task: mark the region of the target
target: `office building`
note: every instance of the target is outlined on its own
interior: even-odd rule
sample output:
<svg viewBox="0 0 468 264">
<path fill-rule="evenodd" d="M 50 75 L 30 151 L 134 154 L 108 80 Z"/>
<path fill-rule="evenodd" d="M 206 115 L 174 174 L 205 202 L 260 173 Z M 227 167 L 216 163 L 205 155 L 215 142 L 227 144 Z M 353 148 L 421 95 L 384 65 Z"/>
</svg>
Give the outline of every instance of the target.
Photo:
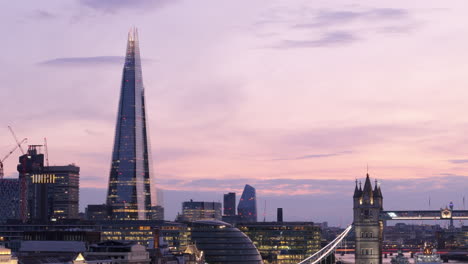
<svg viewBox="0 0 468 264">
<path fill-rule="evenodd" d="M 249 185 L 246 185 L 243 192 L 240 200 L 238 206 L 238 213 L 240 223 L 245 222 L 257 222 L 257 208 L 256 189 Z"/>
<path fill-rule="evenodd" d="M 80 168 L 73 164 L 64 166 L 51 166 L 45 167 L 45 174 L 47 174 L 54 178 L 54 181 L 52 195 L 53 195 L 52 202 L 52 214 L 51 218 L 55 220 L 62 219 L 79 219 L 79 174 Z"/>
<path fill-rule="evenodd" d="M 108 188 L 107 203 L 110 218 L 116 220 L 147 220 L 153 217 L 152 209 L 156 204 L 156 187 L 152 184 L 151 159 L 149 138 L 147 124 L 147 117 L 140 56 L 138 34 L 136 29 L 132 29 L 128 34 L 128 38 L 125 61 L 123 72 L 114 143 Z"/>
<path fill-rule="evenodd" d="M 108 218 L 108 214 L 107 205 L 105 204 L 98 204 L 94 205 L 90 204 L 85 208 L 85 218 L 88 220 L 94 220 L 92 221 L 101 220 L 107 220 Z"/>
<path fill-rule="evenodd" d="M 19 203 L 20 185 L 18 179 L 9 179 L 3 178 L 5 179 L 0 179 L 0 223 L 3 223 L 10 219 L 19 219 L 20 215 L 19 214 Z"/>
<path fill-rule="evenodd" d="M 315 225 L 311 222 L 258 222 L 256 223 L 248 223 L 238 224 L 237 228 L 246 234 L 253 242 L 259 251 L 265 264 L 294 264 L 298 263 L 321 249 L 321 232 L 320 227 Z"/>
<path fill-rule="evenodd" d="M 163 207 L 159 205 L 155 206 L 153 206 L 153 214 L 152 219 L 155 220 L 164 220 L 164 207 Z"/>
<path fill-rule="evenodd" d="M 44 166 L 44 154 L 40 153 L 40 149 L 41 145 L 30 145 L 27 154 L 23 155 L 19 158 L 20 162 L 18 166 L 20 190 L 19 196 L 20 212 L 20 218 L 23 222 L 28 220 L 45 222 L 63 219 L 78 219 L 79 207 L 79 168 L 73 164 L 65 166 Z"/>
<path fill-rule="evenodd" d="M 199 220 L 221 220 L 221 203 L 217 202 L 208 202 L 196 201 L 190 200 L 182 203 L 182 214 L 177 217 L 177 221 L 184 222 L 191 222 Z"/>
<path fill-rule="evenodd" d="M 223 216 L 232 216 L 236 215 L 236 193 L 231 193 L 233 192 L 226 194 L 224 194 L 224 200 L 223 207 L 224 211 L 223 212 Z"/>
</svg>

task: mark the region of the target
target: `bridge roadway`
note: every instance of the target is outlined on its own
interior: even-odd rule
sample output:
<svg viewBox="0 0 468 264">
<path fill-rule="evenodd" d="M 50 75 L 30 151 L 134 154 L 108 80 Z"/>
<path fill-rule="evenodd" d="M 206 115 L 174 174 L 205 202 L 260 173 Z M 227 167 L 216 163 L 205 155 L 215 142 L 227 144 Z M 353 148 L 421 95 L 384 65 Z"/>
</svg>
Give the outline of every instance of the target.
<svg viewBox="0 0 468 264">
<path fill-rule="evenodd" d="M 444 209 L 440 210 L 410 210 L 404 211 L 400 210 L 396 211 L 382 211 L 380 215 L 380 219 L 385 220 L 468 220 L 468 210 L 451 210 Z"/>
</svg>

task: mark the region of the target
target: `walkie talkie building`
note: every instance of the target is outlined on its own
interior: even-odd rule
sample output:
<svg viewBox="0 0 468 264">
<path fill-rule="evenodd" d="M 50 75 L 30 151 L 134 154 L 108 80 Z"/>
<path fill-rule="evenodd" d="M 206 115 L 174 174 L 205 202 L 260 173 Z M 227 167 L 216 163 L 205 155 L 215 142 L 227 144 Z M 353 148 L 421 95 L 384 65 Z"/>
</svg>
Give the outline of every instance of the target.
<svg viewBox="0 0 468 264">
<path fill-rule="evenodd" d="M 138 33 L 136 29 L 131 29 L 128 35 L 128 40 L 122 80 L 114 144 L 110 174 L 108 186 L 107 203 L 110 218 L 116 220 L 139 220 L 152 219 L 153 213 L 153 206 L 156 206 L 156 197 L 155 188 L 152 184 L 151 162 L 150 147 L 145 107 L 145 100 L 138 37 Z"/>
</svg>

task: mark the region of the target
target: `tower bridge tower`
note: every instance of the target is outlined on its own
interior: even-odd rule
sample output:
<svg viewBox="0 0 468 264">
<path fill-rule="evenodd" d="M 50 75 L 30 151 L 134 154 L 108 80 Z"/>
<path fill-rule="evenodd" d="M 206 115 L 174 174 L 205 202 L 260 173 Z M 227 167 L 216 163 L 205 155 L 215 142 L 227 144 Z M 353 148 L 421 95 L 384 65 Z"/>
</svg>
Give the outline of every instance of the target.
<svg viewBox="0 0 468 264">
<path fill-rule="evenodd" d="M 380 186 L 379 187 L 376 181 L 374 188 L 372 186 L 369 175 L 368 173 L 364 184 L 364 189 L 356 180 L 356 185 L 353 200 L 354 224 L 356 237 L 355 240 L 355 264 L 382 264 L 382 246 L 381 248 L 383 237 L 383 223 L 379 218 L 380 214 L 383 209 L 383 198 Z"/>
</svg>

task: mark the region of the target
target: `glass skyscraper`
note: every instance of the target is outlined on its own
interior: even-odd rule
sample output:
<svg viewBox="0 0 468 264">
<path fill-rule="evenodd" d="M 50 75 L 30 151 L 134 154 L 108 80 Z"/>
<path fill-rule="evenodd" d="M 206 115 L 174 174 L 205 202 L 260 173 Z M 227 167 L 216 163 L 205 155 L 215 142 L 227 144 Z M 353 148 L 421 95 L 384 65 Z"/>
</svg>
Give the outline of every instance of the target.
<svg viewBox="0 0 468 264">
<path fill-rule="evenodd" d="M 152 218 L 152 209 L 156 204 L 156 191 L 152 183 L 151 163 L 150 146 L 146 121 L 145 101 L 139 48 L 138 33 L 136 29 L 131 29 L 129 33 L 122 79 L 114 144 L 107 196 L 107 204 L 110 218 L 116 220 L 143 220 Z"/>
<path fill-rule="evenodd" d="M 256 192 L 255 188 L 247 184 L 245 187 L 238 205 L 238 213 L 239 221 L 242 222 L 257 222 L 257 209 Z"/>
</svg>

